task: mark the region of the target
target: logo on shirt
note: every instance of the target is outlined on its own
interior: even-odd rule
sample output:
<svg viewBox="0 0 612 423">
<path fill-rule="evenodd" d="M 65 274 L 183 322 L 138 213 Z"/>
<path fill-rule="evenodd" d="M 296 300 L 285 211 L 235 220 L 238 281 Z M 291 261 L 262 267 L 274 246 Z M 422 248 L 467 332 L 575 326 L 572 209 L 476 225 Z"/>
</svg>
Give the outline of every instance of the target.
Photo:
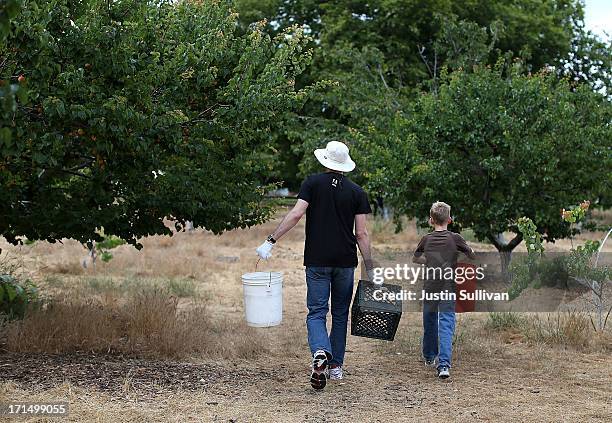
<svg viewBox="0 0 612 423">
<path fill-rule="evenodd" d="M 332 185 L 333 187 L 337 187 L 338 183 L 338 179 L 334 178 L 332 180 Z"/>
</svg>

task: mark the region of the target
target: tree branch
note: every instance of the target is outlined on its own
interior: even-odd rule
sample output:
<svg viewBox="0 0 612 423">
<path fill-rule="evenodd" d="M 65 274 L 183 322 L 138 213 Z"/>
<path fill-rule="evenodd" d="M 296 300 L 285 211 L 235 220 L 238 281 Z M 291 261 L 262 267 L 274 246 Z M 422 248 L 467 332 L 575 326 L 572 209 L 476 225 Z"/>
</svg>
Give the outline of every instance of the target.
<svg viewBox="0 0 612 423">
<path fill-rule="evenodd" d="M 512 250 L 522 242 L 523 238 L 522 234 L 519 233 L 515 235 L 515 237 L 508 242 L 503 241 L 499 235 L 501 234 L 494 234 L 488 233 L 487 238 L 495 247 L 499 251 L 511 252 Z"/>
</svg>

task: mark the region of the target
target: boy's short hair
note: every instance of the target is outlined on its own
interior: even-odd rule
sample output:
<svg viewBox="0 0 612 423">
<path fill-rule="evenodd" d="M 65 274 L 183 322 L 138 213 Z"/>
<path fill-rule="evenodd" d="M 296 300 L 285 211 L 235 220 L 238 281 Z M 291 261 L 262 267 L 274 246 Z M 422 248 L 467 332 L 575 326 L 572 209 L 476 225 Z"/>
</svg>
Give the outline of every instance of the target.
<svg viewBox="0 0 612 423">
<path fill-rule="evenodd" d="M 435 224 L 442 225 L 447 223 L 450 218 L 450 213 L 451 207 L 446 203 L 438 201 L 438 202 L 433 203 L 430 209 L 430 216 Z"/>
</svg>

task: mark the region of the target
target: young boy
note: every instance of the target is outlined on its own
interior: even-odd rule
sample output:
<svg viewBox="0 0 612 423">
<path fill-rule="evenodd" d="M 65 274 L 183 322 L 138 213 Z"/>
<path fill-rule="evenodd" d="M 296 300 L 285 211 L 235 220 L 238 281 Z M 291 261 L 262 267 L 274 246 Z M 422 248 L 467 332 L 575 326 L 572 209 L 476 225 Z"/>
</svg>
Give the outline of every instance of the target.
<svg viewBox="0 0 612 423">
<path fill-rule="evenodd" d="M 413 257 L 413 262 L 426 265 L 424 286 L 423 317 L 423 356 L 426 366 L 435 367 L 437 357 L 437 368 L 438 378 L 447 379 L 450 375 L 452 351 L 452 343 L 455 326 L 455 302 L 453 298 L 448 298 L 450 293 L 455 293 L 454 271 L 459 253 L 463 253 L 472 259 L 476 257 L 473 251 L 459 234 L 448 231 L 447 226 L 451 223 L 450 206 L 443 202 L 436 202 L 431 206 L 429 224 L 434 227 L 434 231 L 424 236 L 419 243 Z"/>
</svg>

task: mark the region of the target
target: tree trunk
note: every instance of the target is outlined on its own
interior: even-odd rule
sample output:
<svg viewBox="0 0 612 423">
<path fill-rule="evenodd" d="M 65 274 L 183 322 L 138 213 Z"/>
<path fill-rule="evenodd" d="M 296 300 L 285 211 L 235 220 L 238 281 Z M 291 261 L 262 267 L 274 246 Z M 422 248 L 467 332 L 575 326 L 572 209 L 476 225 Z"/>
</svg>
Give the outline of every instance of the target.
<svg viewBox="0 0 612 423">
<path fill-rule="evenodd" d="M 498 251 L 500 258 L 501 268 L 501 272 L 502 276 L 506 282 L 510 282 L 510 277 L 509 266 L 511 261 L 512 255 L 512 251 L 506 251 L 500 250 L 502 251 Z"/>
<path fill-rule="evenodd" d="M 502 233 L 498 233 L 496 234 L 490 234 L 486 236 L 497 249 L 500 256 L 501 269 L 502 277 L 506 282 L 510 282 L 511 276 L 509 270 L 513 249 L 522 242 L 522 234 L 516 234 L 508 243 Z"/>
</svg>

